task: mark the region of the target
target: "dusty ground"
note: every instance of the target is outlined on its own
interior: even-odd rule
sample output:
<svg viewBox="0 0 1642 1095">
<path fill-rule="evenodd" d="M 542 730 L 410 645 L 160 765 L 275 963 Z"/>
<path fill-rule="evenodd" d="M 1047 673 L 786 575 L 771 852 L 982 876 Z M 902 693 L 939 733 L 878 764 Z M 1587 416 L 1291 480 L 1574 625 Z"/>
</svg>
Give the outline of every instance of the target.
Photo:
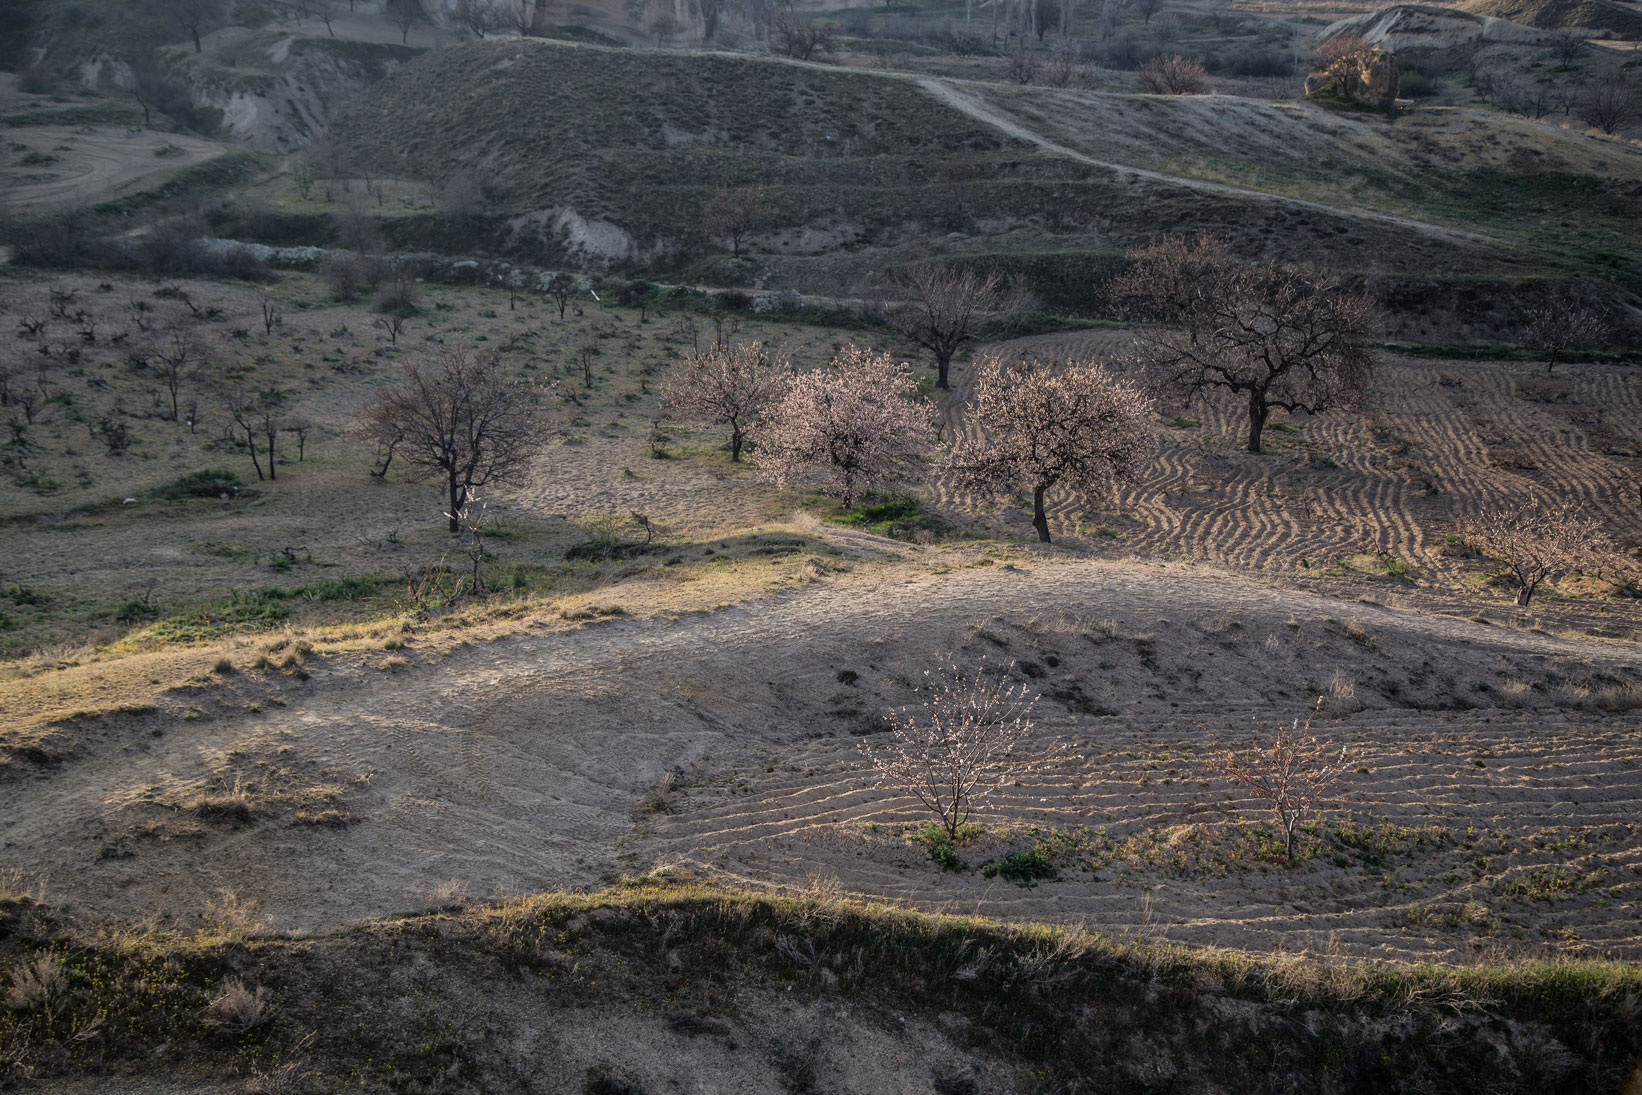
<svg viewBox="0 0 1642 1095">
<path fill-rule="evenodd" d="M 218 142 L 192 136 L 110 126 L 29 126 L 0 128 L 0 139 L 11 148 L 0 174 L 0 187 L 13 214 L 32 216 L 104 202 L 153 188 L 183 169 L 223 154 L 228 149 Z M 49 158 L 49 162 L 26 163 L 30 155 Z"/>
<path fill-rule="evenodd" d="M 835 548 L 864 572 L 704 615 L 605 622 L 461 647 L 443 657 L 311 664 L 312 679 L 271 692 L 255 674 L 196 689 L 187 712 L 162 711 L 71 727 L 83 747 L 61 766 L 18 768 L 1 789 L 7 860 L 85 911 L 183 925 L 260 908 L 277 928 L 319 927 L 450 900 L 579 885 L 672 862 L 772 884 L 817 883 L 939 907 L 1074 921 L 1226 945 L 1455 958 L 1546 949 L 1635 957 L 1639 859 L 1637 714 L 1599 710 L 1598 703 L 1634 705 L 1641 658 L 1633 645 L 1532 634 L 1285 590 L 1203 567 L 1045 559 L 1003 568 L 978 551 L 964 568 L 933 575 L 907 547 L 901 563 L 870 563 L 878 543 L 852 536 Z M 1041 729 L 1076 752 L 1048 778 L 1000 798 L 988 837 L 964 853 L 973 868 L 1053 831 L 1063 880 L 1024 890 L 973 870 L 945 874 L 900 834 L 909 803 L 872 787 L 856 747 L 920 669 L 949 654 L 964 663 L 983 655 L 1016 665 L 1040 692 Z M 1290 868 L 1258 853 L 1253 808 L 1205 762 L 1210 749 L 1244 733 L 1249 716 L 1290 719 L 1317 692 L 1343 717 L 1323 732 L 1359 752 L 1345 808 L 1357 834 Z"/>
<path fill-rule="evenodd" d="M 599 882 L 673 863 L 741 879 L 888 895 L 921 905 L 1063 920 L 1227 945 L 1456 958 L 1546 951 L 1636 956 L 1638 611 L 1600 582 L 1545 592 L 1521 615 L 1478 562 L 1442 550 L 1452 517 L 1473 503 L 1545 493 L 1579 499 L 1620 537 L 1634 536 L 1637 378 L 1626 366 L 1389 360 L 1371 408 L 1274 428 L 1266 456 L 1239 453 L 1240 425 L 1226 407 L 1191 408 L 1167 431 L 1156 474 L 1115 500 L 1057 499 L 1054 550 L 1027 549 L 1024 511 L 931 484 L 933 504 L 963 529 L 1004 538 L 917 546 L 829 527 L 718 454 L 716 430 L 668 425 L 670 460 L 649 459 L 651 418 L 668 359 L 689 337 L 666 320 L 591 310 L 561 330 L 535 301 L 509 313 L 504 293 L 430 288 L 404 349 L 383 348 L 365 309 L 325 304 L 311 280 L 281 282 L 287 322 L 264 336 L 251 290 L 187 282 L 195 304 L 226 309 L 209 331 L 219 371 L 274 374 L 318 425 L 308 456 L 248 501 L 117 504 L 119 498 L 208 465 L 249 470 L 243 454 L 166 417 L 164 392 L 101 343 L 59 373 L 28 467 L 61 482 L 9 496 L 7 582 L 45 594 L 44 607 L 7 606 L 16 621 L 99 619 L 104 646 L 15 663 L 0 695 L 12 755 L 0 776 L 0 832 L 8 864 L 87 913 L 186 926 L 222 919 L 315 928 L 448 901 Z M 231 633 L 193 651 L 105 615 L 149 575 L 165 575 L 164 613 L 257 585 L 300 585 L 436 559 L 443 540 L 428 487 L 368 478 L 368 453 L 346 436 L 347 415 L 396 362 L 438 338 L 506 348 L 505 361 L 578 395 L 532 480 L 495 496 L 509 529 L 489 566 L 549 582 L 506 597 L 441 623 L 443 640 L 401 598 L 313 608 L 317 619 L 363 618 L 353 646 L 297 630 Z M 908 840 L 909 803 L 872 787 L 857 747 L 926 665 L 988 655 L 1041 692 L 1041 730 L 1077 756 L 1006 797 L 951 873 Z M 1323 695 L 1327 735 L 1359 752 L 1347 796 L 1293 867 L 1273 855 L 1267 825 L 1207 759 L 1258 715 L 1269 723 L 1302 715 Z M 552 570 L 588 515 L 637 511 L 661 526 L 665 554 L 579 579 Z M 124 393 L 142 445 L 117 459 L 84 442 L 85 412 Z M 1007 853 L 1042 846 L 1060 878 L 1024 889 L 985 872 Z M 775 324 L 756 329 L 812 364 L 848 333 Z M 1002 352 L 1120 351 L 1129 336 L 1114 330 L 1005 345 Z M 152 288 L 82 279 L 67 285 L 111 316 Z M 580 388 L 574 340 L 604 330 L 595 389 Z M 48 306 L 43 283 L 9 285 L 13 309 Z"/>
</svg>

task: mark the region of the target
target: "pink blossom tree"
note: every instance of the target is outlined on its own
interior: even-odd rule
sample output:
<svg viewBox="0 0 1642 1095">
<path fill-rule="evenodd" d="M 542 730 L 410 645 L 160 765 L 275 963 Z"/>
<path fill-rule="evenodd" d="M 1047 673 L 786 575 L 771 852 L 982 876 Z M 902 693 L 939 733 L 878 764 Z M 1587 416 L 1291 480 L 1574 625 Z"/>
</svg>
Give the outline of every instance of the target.
<svg viewBox="0 0 1642 1095">
<path fill-rule="evenodd" d="M 729 426 L 731 460 L 739 462 L 748 430 L 778 393 L 790 372 L 788 361 L 779 357 L 772 359 L 761 343 L 739 343 L 720 350 L 688 354 L 669 382 L 664 401 L 669 412 L 685 417 L 709 420 Z"/>
<path fill-rule="evenodd" d="M 1152 403 L 1138 386 L 1114 378 L 1092 360 L 1007 362 L 994 358 L 981 363 L 973 391 L 971 415 L 978 433 L 959 440 L 949 455 L 949 467 L 966 486 L 983 492 L 1003 493 L 1029 487 L 1033 496 L 1033 524 L 1042 543 L 1051 542 L 1044 501 L 1049 490 L 1097 491 L 1115 480 L 1131 480 L 1155 449 Z"/>
<path fill-rule="evenodd" d="M 917 467 L 932 429 L 932 408 L 910 397 L 915 381 L 908 365 L 894 362 L 887 353 L 853 346 L 836 356 L 829 367 L 794 377 L 765 415 L 757 457 L 763 476 L 784 487 L 798 479 L 819 479 L 839 495 L 847 509 L 866 491 L 904 475 Z"/>
</svg>

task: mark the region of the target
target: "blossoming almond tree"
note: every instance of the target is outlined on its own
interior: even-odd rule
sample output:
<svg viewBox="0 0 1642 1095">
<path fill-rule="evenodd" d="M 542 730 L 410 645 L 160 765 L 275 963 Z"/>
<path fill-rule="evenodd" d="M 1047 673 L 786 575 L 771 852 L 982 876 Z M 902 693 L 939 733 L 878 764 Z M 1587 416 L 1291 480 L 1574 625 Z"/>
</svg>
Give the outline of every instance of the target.
<svg viewBox="0 0 1642 1095">
<path fill-rule="evenodd" d="M 912 397 L 914 382 L 909 366 L 894 362 L 887 353 L 852 346 L 836 356 L 828 367 L 794 377 L 765 414 L 756 459 L 763 475 L 781 486 L 803 479 L 818 479 L 840 496 L 847 510 L 867 491 L 911 472 L 918 466 L 932 429 L 932 408 Z"/>
<path fill-rule="evenodd" d="M 1078 359 L 1062 363 L 1039 360 L 1008 362 L 993 357 L 979 365 L 970 414 L 978 433 L 958 440 L 949 455 L 949 467 L 968 488 L 1001 494 L 1026 486 L 1033 494 L 1033 524 L 1042 543 L 1051 542 L 1044 497 L 1049 490 L 1096 491 L 1116 480 L 1131 479 L 1155 450 L 1152 403 L 1138 386 L 1113 377 L 1092 360 Z"/>
</svg>

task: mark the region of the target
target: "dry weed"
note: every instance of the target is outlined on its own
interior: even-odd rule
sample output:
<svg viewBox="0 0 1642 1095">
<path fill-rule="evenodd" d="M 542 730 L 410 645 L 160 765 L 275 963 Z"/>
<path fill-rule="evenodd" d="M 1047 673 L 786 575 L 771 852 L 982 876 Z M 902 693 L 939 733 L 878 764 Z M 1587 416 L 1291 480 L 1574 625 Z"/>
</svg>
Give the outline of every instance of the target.
<svg viewBox="0 0 1642 1095">
<path fill-rule="evenodd" d="M 53 954 L 42 954 L 13 971 L 4 1001 L 8 1008 L 16 1011 L 53 1010 L 67 991 L 67 980 L 61 960 Z"/>
<path fill-rule="evenodd" d="M 224 979 L 217 993 L 203 1010 L 205 1018 L 213 1024 L 242 1031 L 251 1030 L 265 1022 L 271 1017 L 272 1009 L 266 989 L 261 986 L 250 988 L 238 977 Z"/>
</svg>

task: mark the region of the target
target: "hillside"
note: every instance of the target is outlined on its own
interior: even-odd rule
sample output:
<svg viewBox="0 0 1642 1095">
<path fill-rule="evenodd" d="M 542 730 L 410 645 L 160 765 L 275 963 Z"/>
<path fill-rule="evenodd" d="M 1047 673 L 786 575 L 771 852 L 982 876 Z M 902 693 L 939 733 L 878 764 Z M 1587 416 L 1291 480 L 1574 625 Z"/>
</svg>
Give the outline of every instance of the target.
<svg viewBox="0 0 1642 1095">
<path fill-rule="evenodd" d="M 1458 6 L 1464 10 L 1542 29 L 1574 28 L 1594 33 L 1606 32 L 1622 38 L 1631 39 L 1642 38 L 1642 13 L 1632 4 L 1619 3 L 1614 0 L 1464 0 Z"/>
<path fill-rule="evenodd" d="M 1288 259 L 1342 261 L 1362 272 L 1418 271 L 1443 276 L 1588 271 L 1581 255 L 1613 250 L 1626 272 L 1642 259 L 1631 227 L 1642 208 L 1642 153 L 1470 110 L 1430 110 L 1399 121 L 1228 97 L 1153 98 L 862 72 L 746 56 L 610 50 L 533 40 L 473 43 L 424 56 L 370 89 L 339 115 L 326 152 L 357 173 L 430 182 L 471 174 L 500 199 L 488 243 L 544 262 L 579 261 L 683 271 L 720 248 L 698 228 L 696 214 L 716 186 L 761 184 L 777 207 L 776 227 L 753 242 L 758 262 L 695 270 L 704 281 L 739 276 L 767 285 L 794 284 L 815 292 L 856 290 L 881 271 L 930 246 L 1034 273 L 1052 298 L 1068 277 L 1086 285 L 1101 261 L 1161 231 L 1215 230 L 1250 250 Z M 403 242 L 417 242 L 427 217 L 400 216 L 393 233 Z M 1573 246 L 1558 217 L 1577 220 Z"/>
</svg>

